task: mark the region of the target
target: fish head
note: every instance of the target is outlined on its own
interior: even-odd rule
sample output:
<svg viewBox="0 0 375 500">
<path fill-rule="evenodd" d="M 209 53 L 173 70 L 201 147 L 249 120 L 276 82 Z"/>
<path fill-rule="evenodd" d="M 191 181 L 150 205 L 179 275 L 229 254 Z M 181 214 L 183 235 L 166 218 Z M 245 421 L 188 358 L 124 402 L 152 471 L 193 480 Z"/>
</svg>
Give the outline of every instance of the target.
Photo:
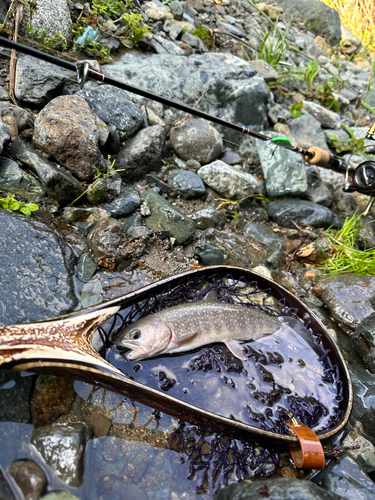
<svg viewBox="0 0 375 500">
<path fill-rule="evenodd" d="M 132 351 L 126 354 L 127 360 L 136 361 L 155 356 L 166 350 L 172 338 L 172 330 L 167 324 L 161 321 L 153 320 L 147 317 L 128 326 L 120 332 L 114 342 L 117 348 L 122 349 L 129 349 Z"/>
</svg>

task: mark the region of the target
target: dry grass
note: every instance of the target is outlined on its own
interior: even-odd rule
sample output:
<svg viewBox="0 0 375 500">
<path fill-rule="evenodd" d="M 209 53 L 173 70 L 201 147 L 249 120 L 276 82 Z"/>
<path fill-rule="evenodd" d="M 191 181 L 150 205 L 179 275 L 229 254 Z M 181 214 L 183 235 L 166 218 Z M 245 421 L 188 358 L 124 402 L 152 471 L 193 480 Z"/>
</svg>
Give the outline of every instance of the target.
<svg viewBox="0 0 375 500">
<path fill-rule="evenodd" d="M 372 53 L 375 53 L 375 0 L 322 0 L 325 4 L 337 10 L 344 25 L 353 32 Z"/>
</svg>

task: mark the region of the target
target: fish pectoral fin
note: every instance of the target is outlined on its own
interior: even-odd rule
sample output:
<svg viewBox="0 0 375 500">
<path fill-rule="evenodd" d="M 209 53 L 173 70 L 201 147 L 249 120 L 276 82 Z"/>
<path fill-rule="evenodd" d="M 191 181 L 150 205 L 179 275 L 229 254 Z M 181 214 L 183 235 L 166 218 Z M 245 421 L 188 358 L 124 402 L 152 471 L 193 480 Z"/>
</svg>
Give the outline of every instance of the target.
<svg viewBox="0 0 375 500">
<path fill-rule="evenodd" d="M 241 345 L 238 341 L 231 339 L 227 339 L 229 340 L 224 340 L 223 342 L 234 356 L 241 360 L 247 360 L 244 350 Z"/>
<path fill-rule="evenodd" d="M 194 341 L 198 333 L 199 332 L 187 332 L 178 337 L 175 338 L 170 342 L 169 347 L 174 349 L 183 346 L 187 345 Z"/>
</svg>

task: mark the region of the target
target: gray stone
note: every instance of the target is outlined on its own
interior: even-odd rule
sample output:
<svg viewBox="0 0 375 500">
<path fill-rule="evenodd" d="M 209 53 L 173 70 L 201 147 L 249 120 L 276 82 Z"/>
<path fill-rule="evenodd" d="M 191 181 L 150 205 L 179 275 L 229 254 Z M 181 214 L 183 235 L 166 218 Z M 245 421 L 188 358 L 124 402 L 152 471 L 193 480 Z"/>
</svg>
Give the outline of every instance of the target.
<svg viewBox="0 0 375 500">
<path fill-rule="evenodd" d="M 68 313 L 74 309 L 77 304 L 77 300 L 73 293 L 72 273 L 73 269 L 72 255 L 69 247 L 63 244 L 55 232 L 41 223 L 35 223 L 27 217 L 0 211 L 0 232 L 1 236 L 0 255 L 0 266 L 2 270 L 0 277 L 0 285 L 2 292 L 2 300 L 0 304 L 0 323 L 7 325 L 34 322 Z"/>
<path fill-rule="evenodd" d="M 276 3 L 284 9 L 284 13 L 288 15 L 294 14 L 294 17 L 302 19 L 311 27 L 312 32 L 323 37 L 328 40 L 331 45 L 335 45 L 339 43 L 341 38 L 341 22 L 338 12 L 334 9 L 329 7 L 322 2 L 313 0 L 276 0 Z"/>
<path fill-rule="evenodd" d="M 64 84 L 70 80 L 75 75 L 70 71 L 59 67 L 55 65 L 27 55 L 18 59 L 16 71 L 15 90 L 15 96 L 25 105 L 32 105 L 42 107 L 50 101 L 63 93 Z"/>
<path fill-rule="evenodd" d="M 96 172 L 96 167 L 101 171 L 104 167 L 104 159 L 98 147 L 99 133 L 95 116 L 84 99 L 77 96 L 66 95 L 55 98 L 40 111 L 35 120 L 35 127 L 33 137 L 33 142 L 36 148 L 44 152 L 65 167 L 80 179 L 85 180 L 91 179 Z"/>
<path fill-rule="evenodd" d="M 119 246 L 125 243 L 126 239 L 126 235 L 119 221 L 112 218 L 108 218 L 97 222 L 93 230 L 88 234 L 87 240 L 90 247 L 93 251 L 96 257 L 104 255 L 114 256 L 117 252 Z"/>
<path fill-rule="evenodd" d="M 30 113 L 26 110 L 20 107 L 10 103 L 6 102 L 0 102 L 0 117 L 9 116 L 13 116 L 16 120 L 18 128 L 20 132 L 24 130 L 32 124 L 32 117 Z"/>
<path fill-rule="evenodd" d="M 104 207 L 106 211 L 110 213 L 112 217 L 123 217 L 129 215 L 141 206 L 141 200 L 139 194 L 137 190 L 132 188 L 127 188 L 116 198 L 109 204 Z"/>
<path fill-rule="evenodd" d="M 323 127 L 331 129 L 336 129 L 340 128 L 341 123 L 341 119 L 339 114 L 329 110 L 318 104 L 310 101 L 305 100 L 303 103 L 302 112 L 313 116 L 320 122 Z"/>
<path fill-rule="evenodd" d="M 68 204 L 75 200 L 82 192 L 82 186 L 70 173 L 58 168 L 41 155 L 34 150 L 28 145 L 20 140 L 17 140 L 8 147 L 8 153 L 14 158 L 22 162 L 26 165 L 36 174 L 48 196 L 55 200 L 62 205 Z"/>
<path fill-rule="evenodd" d="M 3 23 L 6 15 L 10 6 L 11 2 L 11 0 L 3 0 L 3 1 L 0 5 L 0 23 Z"/>
<path fill-rule="evenodd" d="M 253 194 L 256 190 L 258 183 L 253 175 L 239 171 L 219 160 L 199 168 L 198 174 L 206 184 L 226 198 L 236 200 L 242 199 L 249 195 Z"/>
<path fill-rule="evenodd" d="M 135 214 L 128 217 L 123 221 L 122 221 L 124 229 L 127 231 L 130 229 L 134 227 L 138 227 L 142 226 L 142 222 L 143 220 L 141 215 L 139 214 Z"/>
<path fill-rule="evenodd" d="M 171 39 L 172 40 L 176 40 L 183 30 L 181 26 L 170 21 L 166 21 L 164 25 L 164 31 L 168 32 L 169 36 Z"/>
<path fill-rule="evenodd" d="M 147 56 L 130 51 L 106 68 L 109 72 L 167 96 L 193 106 L 203 93 L 208 90 L 199 105 L 199 109 L 234 123 L 239 123 L 258 130 L 267 127 L 268 123 L 267 116 L 269 95 L 263 78 L 244 60 L 230 54 L 210 53 L 185 57 L 153 54 Z M 248 142 L 248 137 L 239 140 L 238 134 L 228 129 L 223 130 L 225 138 L 237 142 L 241 140 Z M 176 112 L 173 116 L 177 118 L 180 114 Z"/>
<path fill-rule="evenodd" d="M 84 253 L 79 257 L 79 259 L 77 265 L 77 271 L 78 275 L 81 280 L 90 280 L 94 275 L 97 269 L 97 265 L 96 263 L 92 261 L 88 254 Z"/>
<path fill-rule="evenodd" d="M 110 214 L 103 209 L 94 207 L 86 208 L 67 207 L 64 209 L 63 216 L 64 220 L 69 223 L 84 222 L 92 222 L 96 223 L 101 220 L 107 219 Z"/>
<path fill-rule="evenodd" d="M 138 239 L 139 238 L 147 237 L 151 232 L 147 227 L 143 226 L 134 226 L 136 227 L 132 227 L 127 230 L 127 234 L 132 238 Z"/>
<path fill-rule="evenodd" d="M 307 181 L 305 168 L 302 156 L 295 153 L 285 148 L 275 146 L 263 141 L 256 140 L 257 148 L 265 180 L 267 192 L 270 197 L 288 196 L 296 196 L 303 195 L 307 189 Z M 278 135 L 275 133 L 271 133 L 271 138 Z"/>
<path fill-rule="evenodd" d="M 150 44 L 157 54 L 166 55 L 164 54 L 179 56 L 186 56 L 186 52 L 174 42 L 165 38 L 159 34 L 154 34 L 151 40 L 150 39 Z"/>
<path fill-rule="evenodd" d="M 72 22 L 68 6 L 66 0 L 37 0 L 32 9 L 27 3 L 25 10 L 25 25 L 28 25 L 35 30 L 39 30 L 40 36 L 41 36 L 43 29 L 47 31 L 46 39 L 50 39 L 52 35 L 56 37 L 58 32 L 60 31 L 63 37 L 68 40 L 72 40 Z M 57 39 L 56 47 L 62 43 Z"/>
<path fill-rule="evenodd" d="M 247 482 L 241 482 L 232 484 L 224 488 L 215 496 L 215 500 L 263 500 L 267 498 L 271 500 L 343 500 L 343 497 L 334 494 L 311 482 L 292 478 L 275 478 L 273 479 L 267 479 L 260 481 L 255 481 L 251 483 Z"/>
<path fill-rule="evenodd" d="M 359 500 L 357 499 L 371 500 L 375 500 L 375 486 L 373 482 L 362 468 L 350 454 L 345 453 L 340 456 L 340 463 L 333 461 L 328 465 L 312 479 L 313 482 L 320 485 L 325 489 L 348 500 Z"/>
<path fill-rule="evenodd" d="M 252 60 L 250 63 L 253 68 L 259 73 L 260 73 L 266 82 L 268 83 L 277 81 L 279 77 L 278 72 L 267 63 L 263 60 Z"/>
<path fill-rule="evenodd" d="M 181 41 L 187 44 L 191 47 L 199 52 L 205 52 L 208 50 L 207 49 L 203 41 L 198 37 L 190 33 L 186 32 L 181 36 Z"/>
<path fill-rule="evenodd" d="M 120 173 L 125 181 L 142 179 L 148 173 L 159 170 L 161 166 L 161 154 L 164 141 L 164 131 L 161 126 L 156 125 L 142 130 L 123 147 L 118 154 L 116 162 L 116 168 L 125 170 Z"/>
<path fill-rule="evenodd" d="M 229 165 L 235 165 L 240 163 L 241 161 L 241 157 L 236 153 L 232 151 L 225 151 L 220 157 L 219 159 L 225 163 L 226 163 Z"/>
<path fill-rule="evenodd" d="M 168 4 L 168 6 L 170 9 L 172 13 L 175 18 L 176 19 L 180 21 L 182 20 L 183 14 L 184 12 L 182 4 L 178 0 L 174 0 Z"/>
<path fill-rule="evenodd" d="M 346 54 L 352 54 L 357 51 L 361 48 L 362 44 L 361 40 L 350 31 L 347 27 L 342 24 L 341 25 L 341 32 L 342 36 L 340 45 L 344 50 Z"/>
<path fill-rule="evenodd" d="M 0 394 L 0 421 L 21 422 L 27 423 L 30 422 L 30 409 L 29 402 L 33 387 L 35 376 L 30 376 L 24 377 L 18 372 L 7 370 L 0 370 L 0 385 L 1 389 Z M 11 400 L 12 404 L 8 404 Z"/>
<path fill-rule="evenodd" d="M 200 177 L 196 174 L 190 171 L 182 170 L 172 170 L 169 174 L 168 179 L 168 183 L 176 193 L 184 199 L 194 199 L 199 198 L 205 195 L 205 187 L 203 182 Z"/>
<path fill-rule="evenodd" d="M 77 92 L 77 95 L 83 98 L 88 104 L 93 112 L 102 120 L 107 124 L 113 124 L 118 132 L 122 141 L 134 134 L 141 126 L 145 118 L 144 114 L 140 110 L 132 101 L 130 94 L 125 91 L 109 85 L 95 85 L 91 83 L 83 88 L 83 89 Z"/>
<path fill-rule="evenodd" d="M 52 468 L 57 477 L 71 486 L 76 487 L 80 486 L 82 482 L 84 469 L 83 464 L 85 444 L 87 429 L 85 424 L 81 423 L 70 423 L 68 424 L 54 424 L 37 428 L 33 431 L 31 443 L 36 449 L 45 463 Z"/>
<path fill-rule="evenodd" d="M 0 155 L 6 145 L 10 142 L 11 138 L 11 134 L 9 129 L 2 119 L 0 119 Z"/>
<path fill-rule="evenodd" d="M 91 231 L 94 227 L 94 223 L 92 222 L 77 222 L 77 226 L 79 231 L 83 236 L 87 236 Z"/>
<path fill-rule="evenodd" d="M 109 135 L 109 130 L 107 126 L 103 120 L 101 120 L 96 114 L 96 123 L 99 130 L 99 143 L 100 147 L 104 147 L 108 139 Z"/>
<path fill-rule="evenodd" d="M 102 286 L 99 280 L 95 278 L 95 280 L 90 281 L 83 286 L 80 296 L 81 306 L 83 308 L 90 307 L 99 304 L 103 301 L 103 297 L 104 291 Z"/>
<path fill-rule="evenodd" d="M 353 335 L 351 335 L 355 349 L 361 357 L 366 367 L 371 373 L 375 373 L 375 325 L 374 321 L 375 317 L 375 313 L 372 313 L 363 319 L 357 327 Z"/>
<path fill-rule="evenodd" d="M 324 51 L 313 42 L 310 42 L 306 41 L 306 54 L 312 58 L 316 60 L 317 60 L 322 57 L 326 57 Z"/>
<path fill-rule="evenodd" d="M 209 205 L 187 216 L 195 223 L 197 229 L 201 229 L 202 230 L 210 228 L 217 228 L 222 229 L 227 222 L 227 218 L 223 212 L 216 210 L 210 205 Z"/>
<path fill-rule="evenodd" d="M 222 30 L 227 32 L 238 37 L 244 38 L 246 37 L 246 33 L 242 30 L 237 27 L 227 23 L 219 21 L 217 21 L 216 25 L 219 30 Z"/>
<path fill-rule="evenodd" d="M 9 464 L 8 470 L 21 490 L 26 500 L 37 500 L 46 491 L 47 485 L 47 479 L 45 474 L 41 468 L 32 460 L 18 460 Z"/>
<path fill-rule="evenodd" d="M 180 125 L 172 128 L 170 135 L 170 142 L 173 149 L 177 155 L 185 161 L 192 159 L 199 161 L 203 165 L 216 160 L 221 153 L 223 148 L 223 142 L 221 137 L 215 129 L 205 121 L 190 118 Z"/>
<path fill-rule="evenodd" d="M 204 265 L 219 265 L 223 264 L 224 260 L 224 255 L 221 249 L 209 244 L 205 244 L 201 246 L 198 245 L 193 253 L 198 256 Z"/>
<path fill-rule="evenodd" d="M 267 210 L 269 217 L 279 225 L 288 228 L 295 229 L 295 224 L 302 226 L 306 224 L 317 228 L 340 227 L 342 222 L 329 208 L 307 201 L 295 199 L 286 199 L 284 200 L 278 200 L 268 203 Z"/>
<path fill-rule="evenodd" d="M 174 195 L 175 194 L 172 187 L 157 177 L 157 175 L 147 174 L 145 178 L 146 182 L 151 186 L 156 186 L 162 193 L 166 193 L 171 196 L 173 192 Z"/>
<path fill-rule="evenodd" d="M 340 324 L 342 324 L 351 329 L 356 329 L 365 318 L 375 312 L 373 306 L 375 299 L 375 278 L 368 276 L 360 276 L 356 274 L 349 273 L 333 277 L 328 280 L 322 281 L 323 291 L 321 297 L 328 309 L 332 317 Z"/>
<path fill-rule="evenodd" d="M 308 187 L 305 193 L 306 198 L 311 202 L 320 204 L 326 206 L 331 206 L 333 199 L 333 188 L 331 184 L 322 181 L 316 168 L 317 167 L 307 167 L 306 170 Z"/>
<path fill-rule="evenodd" d="M 151 212 L 150 216 L 146 218 L 145 223 L 149 229 L 156 232 L 163 230 L 169 231 L 171 236 L 175 238 L 178 245 L 184 243 L 195 234 L 195 224 L 183 214 L 177 210 L 165 200 L 159 194 L 152 190 L 148 190 L 141 193 L 141 198 L 147 205 Z"/>
<path fill-rule="evenodd" d="M 151 1 L 146 3 L 142 6 L 142 10 L 144 11 L 148 18 L 149 18 L 154 21 L 164 21 L 166 17 L 165 9 L 163 8 L 158 8 L 158 6 L 153 2 Z"/>
<path fill-rule="evenodd" d="M 28 202 L 38 202 L 44 198 L 45 198 L 45 192 L 39 182 L 31 175 L 22 170 L 17 163 L 7 158 L 0 157 L 0 190 L 11 193 L 17 197 L 20 197 L 24 199 Z"/>
<path fill-rule="evenodd" d="M 278 271 L 282 269 L 285 265 L 286 259 L 286 246 L 284 242 L 280 241 L 275 241 L 267 245 L 266 256 L 264 260 L 264 265 L 268 268 L 273 271 Z"/>
<path fill-rule="evenodd" d="M 329 150 L 326 142 L 325 135 L 322 129 L 319 121 L 311 115 L 307 114 L 303 114 L 299 117 L 294 119 L 290 122 L 290 127 L 293 138 L 301 147 L 310 148 L 308 147 L 316 146 L 321 148 L 327 151 Z"/>
</svg>

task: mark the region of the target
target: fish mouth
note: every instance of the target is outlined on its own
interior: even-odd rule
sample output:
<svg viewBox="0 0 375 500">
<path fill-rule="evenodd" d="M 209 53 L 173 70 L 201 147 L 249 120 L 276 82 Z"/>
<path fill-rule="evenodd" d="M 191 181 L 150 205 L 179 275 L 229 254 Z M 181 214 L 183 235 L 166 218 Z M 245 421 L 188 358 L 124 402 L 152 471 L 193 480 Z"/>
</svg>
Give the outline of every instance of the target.
<svg viewBox="0 0 375 500">
<path fill-rule="evenodd" d="M 146 349 L 143 345 L 136 341 L 130 341 L 126 342 L 126 341 L 121 343 L 121 346 L 117 346 L 118 348 L 122 350 L 126 350 L 125 355 L 127 359 L 131 361 L 135 361 L 143 359 L 146 357 L 145 352 L 146 354 Z"/>
</svg>

